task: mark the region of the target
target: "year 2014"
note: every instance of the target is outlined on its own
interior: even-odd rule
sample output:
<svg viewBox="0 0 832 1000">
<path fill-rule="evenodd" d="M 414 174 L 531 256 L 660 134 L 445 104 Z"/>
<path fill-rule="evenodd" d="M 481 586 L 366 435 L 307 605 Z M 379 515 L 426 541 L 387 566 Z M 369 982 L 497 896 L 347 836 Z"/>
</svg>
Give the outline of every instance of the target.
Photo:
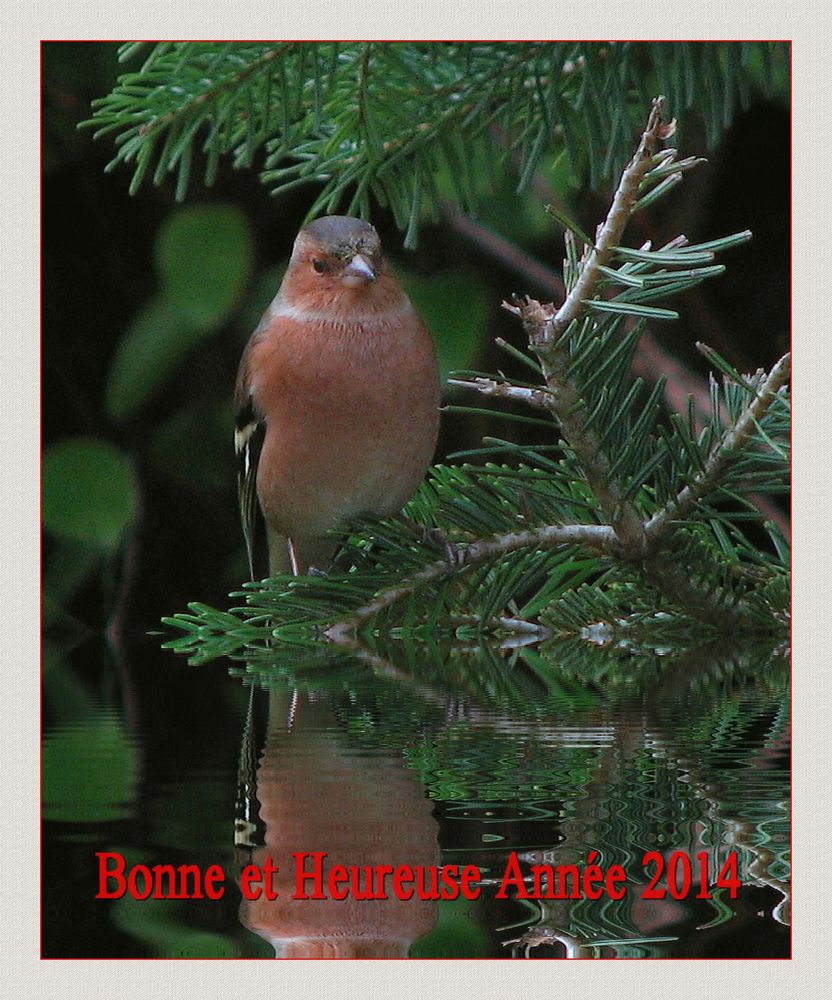
<svg viewBox="0 0 832 1000">
<path fill-rule="evenodd" d="M 692 897 L 697 899 L 712 899 L 715 890 L 727 890 L 729 897 L 735 899 L 741 886 L 736 853 L 731 851 L 711 881 L 709 852 L 700 851 L 693 857 L 682 851 L 676 851 L 667 856 L 657 851 L 649 851 L 642 857 L 642 865 L 650 880 L 640 894 L 642 898 L 656 900 L 668 897 L 679 900 L 691 897 L 692 891 L 698 889 Z"/>
</svg>

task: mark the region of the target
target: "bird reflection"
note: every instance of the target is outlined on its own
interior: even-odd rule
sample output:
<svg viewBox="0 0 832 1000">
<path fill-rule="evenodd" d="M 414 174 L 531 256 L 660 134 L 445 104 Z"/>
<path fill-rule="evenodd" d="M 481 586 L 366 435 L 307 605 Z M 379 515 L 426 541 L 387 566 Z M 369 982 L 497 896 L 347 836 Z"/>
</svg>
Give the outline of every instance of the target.
<svg viewBox="0 0 832 1000">
<path fill-rule="evenodd" d="M 278 869 L 271 882 L 278 898 L 243 899 L 239 916 L 243 925 L 269 942 L 279 958 L 368 958 L 405 957 L 411 944 L 432 929 L 439 914 L 435 900 L 398 899 L 388 883 L 387 899 L 358 899 L 353 891 L 343 899 L 292 899 L 296 889 L 296 867 L 292 852 L 327 852 L 327 866 L 439 866 L 438 825 L 432 814 L 432 805 L 414 773 L 396 756 L 366 751 L 349 740 L 337 725 L 331 702 L 305 693 L 269 692 L 267 733 L 259 761 L 254 760 L 253 730 L 249 725 L 243 743 L 241 814 L 237 821 L 240 873 L 251 863 L 262 869 L 270 857 Z"/>
</svg>

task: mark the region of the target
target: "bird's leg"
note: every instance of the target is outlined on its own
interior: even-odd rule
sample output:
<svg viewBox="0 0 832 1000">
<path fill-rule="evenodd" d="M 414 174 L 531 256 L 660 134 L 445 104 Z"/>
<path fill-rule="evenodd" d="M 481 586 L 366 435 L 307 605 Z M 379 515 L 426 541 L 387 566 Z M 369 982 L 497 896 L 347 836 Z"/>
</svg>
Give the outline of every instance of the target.
<svg viewBox="0 0 832 1000">
<path fill-rule="evenodd" d="M 296 576 L 304 575 L 305 567 L 301 561 L 295 543 L 291 538 L 286 538 L 292 573 Z"/>
</svg>

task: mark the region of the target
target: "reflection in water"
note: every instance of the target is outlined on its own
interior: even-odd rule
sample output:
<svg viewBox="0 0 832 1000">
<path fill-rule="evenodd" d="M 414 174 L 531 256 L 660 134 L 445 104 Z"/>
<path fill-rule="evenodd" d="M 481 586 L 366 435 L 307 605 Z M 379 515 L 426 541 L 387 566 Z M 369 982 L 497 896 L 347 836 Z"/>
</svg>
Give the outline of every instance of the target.
<svg viewBox="0 0 832 1000">
<path fill-rule="evenodd" d="M 624 900 L 539 901 L 523 932 L 506 940 L 520 955 L 547 944 L 549 953 L 571 957 L 711 954 L 716 942 L 742 933 L 744 940 L 722 954 L 787 954 L 788 944 L 788 813 L 789 718 L 785 663 L 715 659 L 698 655 L 667 663 L 651 678 L 630 674 L 631 690 L 610 684 L 594 708 L 575 714 L 565 704 L 558 723 L 543 721 L 528 727 L 490 713 L 472 713 L 471 720 L 482 733 L 459 732 L 454 758 L 472 763 L 476 798 L 455 809 L 457 819 L 483 817 L 483 797 L 505 802 L 511 784 L 514 824 L 504 824 L 516 841 L 517 819 L 532 818 L 545 804 L 552 818 L 547 844 L 545 822 L 523 823 L 520 856 L 527 876 L 533 865 L 581 863 L 592 849 L 601 852 L 605 868 L 620 863 L 627 873 L 628 892 Z M 675 893 L 664 877 L 661 899 L 645 899 L 649 877 L 659 864 L 669 869 L 673 857 L 693 868 L 693 884 L 688 892 Z M 721 871 L 729 879 L 734 857 L 741 884 L 736 900 L 718 882 Z M 486 778 L 485 758 L 498 759 L 500 770 Z M 489 852 L 495 873 L 501 870 L 500 852 Z M 659 859 L 645 866 L 645 855 L 652 853 Z M 702 883 L 697 879 L 702 865 L 708 873 Z"/>
<path fill-rule="evenodd" d="M 787 661 L 767 650 L 663 656 L 596 650 L 583 656 L 556 644 L 511 651 L 400 643 L 363 655 L 314 657 L 282 644 L 231 668 L 237 675 L 171 669 L 168 661 L 148 688 L 130 740 L 110 738 L 124 728 L 125 714 L 106 687 L 100 699 L 66 697 L 68 671 L 47 674 L 44 768 L 45 955 L 206 955 L 496 957 L 783 957 L 789 955 L 789 678 Z M 478 866 L 480 898 L 431 901 L 336 899 L 294 900 L 294 851 L 327 851 L 330 865 Z M 122 851 L 130 863 L 224 865 L 227 890 L 222 902 L 179 900 L 94 901 L 94 857 L 96 851 Z M 499 898 L 498 885 L 513 852 L 529 885 L 534 865 L 586 865 L 589 851 L 598 851 L 603 869 L 620 864 L 626 873 L 627 894 L 620 900 Z M 676 853 L 695 865 L 691 891 L 646 900 L 644 855 L 650 851 L 668 863 Z M 278 867 L 276 899 L 241 899 L 245 865 L 263 866 L 270 855 Z M 741 885 L 735 899 L 715 879 L 734 852 Z M 249 699 L 240 675 L 253 691 L 258 724 L 245 723 L 242 775 L 234 768 Z M 237 851 L 228 832 L 239 776 Z M 698 858 L 707 860 L 704 892 L 698 877 Z"/>
<path fill-rule="evenodd" d="M 374 679 L 333 667 L 336 684 L 351 690 L 350 702 L 339 705 L 339 724 L 351 731 L 349 754 L 365 751 L 363 780 L 379 788 L 391 779 L 376 763 L 401 747 L 437 804 L 444 864 L 476 863 L 482 872 L 482 897 L 472 911 L 477 920 L 503 929 L 499 941 L 510 953 L 576 957 L 698 955 L 739 930 L 748 940 L 735 951 L 762 945 L 763 953 L 785 954 L 789 935 L 770 933 L 774 926 L 788 924 L 788 713 L 783 663 L 763 671 L 753 662 L 705 656 L 701 653 L 664 662 L 615 663 L 600 683 L 569 689 L 563 676 L 558 686 L 529 697 L 528 676 L 502 672 L 499 697 L 483 698 L 484 677 L 503 666 L 476 660 L 488 668 L 470 677 L 473 695 L 459 694 L 468 679 L 458 668 L 453 699 L 444 687 L 429 687 L 427 664 L 392 664 L 373 654 L 361 658 L 373 667 Z M 602 867 L 621 865 L 628 879 L 624 899 L 513 900 L 501 903 L 497 892 L 512 850 L 529 887 L 535 865 L 586 865 L 589 852 L 597 850 Z M 691 887 L 681 892 L 667 881 L 680 863 L 691 872 Z M 421 733 L 407 732 L 415 700 L 421 702 Z M 658 865 L 664 868 L 657 899 L 645 892 Z M 294 800 L 294 810 L 307 808 L 307 824 L 317 825 L 316 805 Z M 462 658 L 442 658 L 443 682 Z M 326 686 L 327 671 L 315 671 L 316 683 Z M 397 863 L 381 850 L 375 863 Z M 741 882 L 734 899 L 730 882 L 734 876 Z M 605 661 L 596 656 L 591 660 L 594 671 Z"/>
<path fill-rule="evenodd" d="M 411 942 L 427 933 L 437 920 L 437 902 L 399 899 L 388 889 L 386 899 L 356 899 L 354 889 L 346 899 L 295 899 L 297 866 L 292 859 L 293 852 L 327 852 L 326 866 L 435 866 L 439 863 L 438 826 L 431 814 L 432 807 L 416 777 L 394 753 L 360 753 L 338 729 L 327 701 L 272 692 L 269 701 L 268 733 L 256 775 L 255 795 L 260 804 L 259 815 L 265 829 L 265 845 L 244 853 L 243 866 L 252 862 L 262 869 L 269 856 L 279 870 L 272 881 L 278 898 L 244 901 L 241 906 L 241 922 L 273 945 L 277 957 L 306 958 L 405 957 Z"/>
</svg>

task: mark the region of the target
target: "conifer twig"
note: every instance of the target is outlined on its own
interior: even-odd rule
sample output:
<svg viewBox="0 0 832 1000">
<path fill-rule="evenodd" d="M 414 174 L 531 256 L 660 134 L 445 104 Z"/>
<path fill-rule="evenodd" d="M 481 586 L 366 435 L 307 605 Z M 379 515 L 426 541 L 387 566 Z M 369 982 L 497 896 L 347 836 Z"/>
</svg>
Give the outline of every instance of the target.
<svg viewBox="0 0 832 1000">
<path fill-rule="evenodd" d="M 623 172 L 606 218 L 598 230 L 595 242 L 583 264 L 577 281 L 542 333 L 542 339 L 537 346 L 544 349 L 552 344 L 571 322 L 585 310 L 587 301 L 591 299 L 602 273 L 600 268 L 606 265 L 614 249 L 619 243 L 639 196 L 639 186 L 650 168 L 656 143 L 672 134 L 674 123 L 664 124 L 661 115 L 665 98 L 659 97 L 654 100 L 648 120 L 635 154 Z"/>
<path fill-rule="evenodd" d="M 624 557 L 634 559 L 640 556 L 644 543 L 643 524 L 633 505 L 625 501 L 617 484 L 611 480 L 609 461 L 595 434 L 587 428 L 585 410 L 578 387 L 569 373 L 570 361 L 568 350 L 561 342 L 561 336 L 568 326 L 585 312 L 614 249 L 620 242 L 626 225 L 638 200 L 640 185 L 651 166 L 656 142 L 671 134 L 673 125 L 662 122 L 663 98 L 657 97 L 654 101 L 636 152 L 623 172 L 604 223 L 598 229 L 595 244 L 584 257 L 576 282 L 559 308 L 542 304 L 528 297 L 522 303 L 506 304 L 506 308 L 520 317 L 532 348 L 540 361 L 547 387 L 550 391 L 549 408 L 558 421 L 564 438 L 577 457 L 589 485 L 600 505 L 606 519 L 614 529 Z"/>
<path fill-rule="evenodd" d="M 679 492 L 677 496 L 651 517 L 644 527 L 645 535 L 650 548 L 656 546 L 674 520 L 682 516 L 713 488 L 731 457 L 744 446 L 752 435 L 757 424 L 771 406 L 780 389 L 786 385 L 790 376 L 790 354 L 786 353 L 766 375 L 761 368 L 755 377 L 759 385 L 752 400 L 734 424 L 728 428 L 712 449 L 703 469 Z"/>
<path fill-rule="evenodd" d="M 447 381 L 449 386 L 474 390 L 488 396 L 518 400 L 530 406 L 547 411 L 551 411 L 551 391 L 543 387 L 539 388 L 532 388 L 514 385 L 510 383 L 482 377 L 478 377 L 471 379 L 461 379 L 449 378 Z"/>
</svg>

